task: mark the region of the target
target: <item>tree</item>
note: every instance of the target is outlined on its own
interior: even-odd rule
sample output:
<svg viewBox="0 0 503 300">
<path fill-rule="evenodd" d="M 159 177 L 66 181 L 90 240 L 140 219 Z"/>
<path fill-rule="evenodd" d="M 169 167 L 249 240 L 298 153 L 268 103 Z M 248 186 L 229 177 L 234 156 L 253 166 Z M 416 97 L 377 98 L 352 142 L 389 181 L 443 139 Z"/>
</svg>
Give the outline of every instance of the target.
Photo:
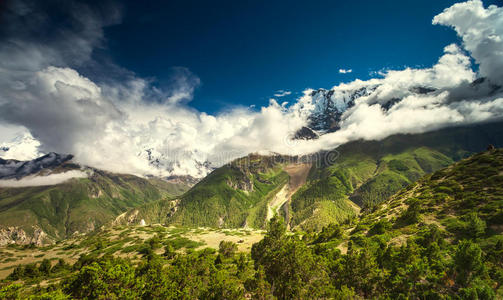
<svg viewBox="0 0 503 300">
<path fill-rule="evenodd" d="M 23 285 L 17 284 L 11 284 L 0 288 L 0 299 L 11 300 L 19 299 L 19 292 L 22 286 Z"/>
<path fill-rule="evenodd" d="M 65 287 L 64 291 L 68 294 L 76 298 L 107 299 L 115 299 L 120 298 L 124 299 L 135 298 L 139 298 L 139 294 L 135 275 L 135 271 L 133 267 L 130 263 L 120 259 L 111 259 L 105 258 L 98 262 L 94 262 L 84 267 L 76 274 L 67 280 L 64 285 Z"/>
<path fill-rule="evenodd" d="M 14 269 L 9 275 L 7 278 L 7 279 L 15 281 L 16 280 L 22 279 L 24 276 L 24 267 L 20 265 L 19 265 L 14 268 Z"/>
<path fill-rule="evenodd" d="M 276 216 L 271 219 L 269 225 L 269 229 L 263 240 L 252 246 L 252 257 L 255 262 L 256 271 L 263 267 L 267 282 L 271 283 L 271 288 L 274 295 L 280 299 L 285 299 L 327 297 L 331 292 L 326 268 L 317 258 L 307 246 L 304 242 L 300 241 L 296 236 L 286 236 L 286 227 L 282 218 Z"/>
<path fill-rule="evenodd" d="M 392 226 L 390 222 L 386 219 L 384 218 L 379 221 L 375 223 L 369 231 L 369 235 L 378 235 L 386 233 Z"/>
<path fill-rule="evenodd" d="M 402 214 L 400 218 L 404 223 L 408 224 L 412 224 L 417 223 L 421 220 L 420 213 L 420 202 L 416 199 L 411 199 L 408 207 L 406 211 Z"/>
<path fill-rule="evenodd" d="M 52 268 L 50 261 L 48 259 L 44 259 L 41 263 L 39 267 L 39 272 L 45 275 L 49 275 L 51 271 L 51 266 Z"/>
<path fill-rule="evenodd" d="M 230 241 L 221 241 L 219 245 L 219 253 L 223 255 L 224 257 L 228 258 L 233 256 L 237 250 L 237 244 L 234 243 Z"/>
<path fill-rule="evenodd" d="M 466 231 L 469 237 L 475 239 L 481 236 L 485 233 L 486 228 L 486 224 L 483 220 L 478 217 L 477 213 L 473 212 L 466 217 L 467 220 Z"/>
<path fill-rule="evenodd" d="M 268 300 L 274 298 L 272 292 L 270 284 L 267 282 L 263 266 L 259 266 L 259 267 L 255 274 L 254 278 L 245 282 L 246 289 L 252 293 L 252 298 L 259 300 Z"/>
<path fill-rule="evenodd" d="M 468 240 L 465 240 L 460 242 L 455 253 L 454 260 L 456 273 L 457 273 L 456 279 L 458 283 L 465 285 L 469 284 L 473 279 L 483 273 L 484 267 L 482 260 L 482 251 L 479 246 L 479 245 Z"/>
<path fill-rule="evenodd" d="M 165 252 L 164 250 L 163 256 L 167 258 L 167 259 L 171 259 L 175 257 L 176 256 L 176 252 L 174 248 L 171 243 L 168 243 L 164 248 Z"/>
<path fill-rule="evenodd" d="M 62 271 L 71 269 L 70 265 L 65 262 L 65 260 L 60 258 L 58 261 L 58 263 L 52 267 L 51 272 L 54 273 L 62 272 Z"/>
</svg>

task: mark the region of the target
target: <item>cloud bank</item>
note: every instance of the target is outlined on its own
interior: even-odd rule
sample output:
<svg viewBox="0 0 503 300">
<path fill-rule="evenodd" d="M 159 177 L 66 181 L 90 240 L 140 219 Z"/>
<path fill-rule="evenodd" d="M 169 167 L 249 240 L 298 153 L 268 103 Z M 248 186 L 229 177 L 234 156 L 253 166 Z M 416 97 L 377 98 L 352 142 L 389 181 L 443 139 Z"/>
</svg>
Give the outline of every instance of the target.
<svg viewBox="0 0 503 300">
<path fill-rule="evenodd" d="M 19 180 L 14 179 L 0 180 L 0 187 L 12 187 L 16 188 L 18 187 L 41 186 L 46 186 L 59 184 L 73 178 L 84 178 L 88 177 L 88 174 L 84 172 L 76 170 L 73 170 L 62 173 L 52 174 L 45 176 L 28 176 L 23 178 Z"/>
<path fill-rule="evenodd" d="M 324 99 L 344 109 L 338 131 L 323 135 L 315 141 L 290 140 L 297 130 L 308 124 L 308 118 L 320 105 L 309 89 L 293 104 L 279 104 L 274 100 L 257 111 L 246 108 L 235 108 L 212 116 L 187 106 L 200 82 L 199 78 L 183 67 L 174 69 L 172 78 L 162 87 L 110 63 L 102 70 L 92 49 L 104 47 L 104 27 L 120 22 L 120 10 L 114 5 L 102 5 L 98 11 L 76 1 L 57 8 L 76 25 L 57 29 L 54 38 L 42 40 L 38 37 L 39 29 L 54 30 L 47 9 L 30 2 L 21 1 L 12 6 L 5 17 L 10 25 L 1 29 L 0 54 L 0 122 L 25 128 L 40 144 L 37 150 L 74 154 L 77 161 L 85 165 L 117 172 L 159 176 L 180 175 L 204 176 L 211 168 L 252 152 L 274 152 L 286 154 L 304 154 L 331 148 L 355 139 L 381 139 L 394 133 L 418 133 L 445 127 L 500 119 L 503 115 L 503 98 L 501 88 L 503 53 L 502 9 L 494 6 L 485 9 L 480 1 L 471 1 L 454 5 L 434 18 L 432 23 L 453 27 L 463 40 L 462 48 L 454 44 L 445 47 L 444 54 L 432 68 L 382 71 L 380 78 L 339 84 L 331 89 L 331 99 Z M 114 76 L 94 76 L 108 80 L 91 79 L 92 75 L 108 71 Z M 473 70 L 468 52 L 480 67 L 478 73 Z M 275 97 L 287 96 L 290 91 L 278 90 Z"/>
</svg>

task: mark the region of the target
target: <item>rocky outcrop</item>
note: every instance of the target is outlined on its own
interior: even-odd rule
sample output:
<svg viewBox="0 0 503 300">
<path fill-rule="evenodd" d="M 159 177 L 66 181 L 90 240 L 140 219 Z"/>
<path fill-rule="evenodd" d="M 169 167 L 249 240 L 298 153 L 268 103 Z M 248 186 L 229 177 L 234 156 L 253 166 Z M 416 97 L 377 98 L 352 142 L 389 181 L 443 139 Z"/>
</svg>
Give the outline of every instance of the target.
<svg viewBox="0 0 503 300">
<path fill-rule="evenodd" d="M 294 139 L 310 140 L 319 138 L 319 136 L 316 132 L 309 128 L 304 126 L 296 132 L 293 138 Z"/>
<path fill-rule="evenodd" d="M 120 214 L 112 223 L 112 226 L 123 225 L 129 225 L 133 224 L 137 222 L 137 217 L 139 213 L 139 210 L 135 209 L 134 210 Z"/>
<path fill-rule="evenodd" d="M 253 191 L 253 184 L 249 178 L 245 176 L 244 176 L 238 180 L 234 180 L 228 179 L 227 181 L 227 185 L 228 185 L 234 189 L 239 189 L 244 191 L 249 192 Z"/>
<path fill-rule="evenodd" d="M 0 246 L 4 246 L 9 244 L 13 244 L 24 245 L 33 244 L 37 246 L 41 246 L 53 243 L 53 242 L 41 228 L 34 227 L 33 235 L 29 235 L 22 229 L 18 227 L 9 227 L 5 228 L 0 228 Z"/>
</svg>

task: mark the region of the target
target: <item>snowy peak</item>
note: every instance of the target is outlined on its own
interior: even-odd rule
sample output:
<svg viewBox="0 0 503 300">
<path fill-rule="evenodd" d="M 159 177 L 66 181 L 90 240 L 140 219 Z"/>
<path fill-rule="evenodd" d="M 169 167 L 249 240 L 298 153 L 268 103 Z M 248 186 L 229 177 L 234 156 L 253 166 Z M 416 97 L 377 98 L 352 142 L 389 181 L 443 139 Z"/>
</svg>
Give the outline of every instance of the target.
<svg viewBox="0 0 503 300">
<path fill-rule="evenodd" d="M 53 170 L 67 162 L 71 160 L 74 156 L 70 155 L 58 154 L 52 152 L 48 154 L 33 160 L 25 161 L 20 161 L 11 159 L 5 160 L 0 158 L 0 179 L 20 179 L 26 176 L 36 174 L 44 170 Z"/>
<path fill-rule="evenodd" d="M 314 130 L 318 135 L 336 131 L 340 128 L 343 118 L 344 113 L 361 101 L 371 104 L 379 104 L 383 110 L 387 111 L 397 103 L 401 101 L 406 97 L 412 95 L 416 95 L 420 96 L 441 93 L 439 89 L 427 86 L 413 86 L 403 90 L 400 96 L 390 97 L 386 92 L 388 88 L 377 80 L 364 82 L 362 81 L 349 84 L 341 84 L 330 89 L 308 90 L 296 105 L 297 111 L 307 119 L 307 128 L 303 128 L 296 133 L 295 138 L 308 139 L 316 138 L 316 135 L 309 133 L 307 129 Z"/>
<path fill-rule="evenodd" d="M 155 176 L 162 177 L 166 179 L 173 178 L 177 178 L 181 176 L 188 176 L 188 178 L 202 178 L 215 169 L 211 164 L 200 155 L 197 150 L 191 151 L 163 152 L 154 146 L 152 147 L 147 147 L 138 154 L 139 157 L 148 161 L 150 165 L 159 171 L 159 174 L 148 174 Z M 160 149 L 164 149 L 161 145 Z"/>
<path fill-rule="evenodd" d="M 8 142 L 0 143 L 0 157 L 4 159 L 8 159 L 29 160 L 37 158 L 41 155 L 38 149 L 40 145 L 40 142 L 34 138 L 31 134 L 27 133 L 22 133 L 12 140 Z"/>
<path fill-rule="evenodd" d="M 367 96 L 373 93 L 378 86 L 377 84 L 368 84 L 355 87 L 351 86 L 337 86 L 329 90 L 324 89 L 312 90 L 308 91 L 299 101 L 297 105 L 300 114 L 306 116 L 308 128 L 316 131 L 321 134 L 338 130 L 340 127 L 339 123 L 344 112 L 355 105 L 355 101 L 359 98 Z M 306 134 L 298 133 L 301 138 L 305 137 Z M 315 138 L 315 135 L 309 134 L 308 137 Z M 304 133 L 307 131 L 303 129 Z"/>
</svg>

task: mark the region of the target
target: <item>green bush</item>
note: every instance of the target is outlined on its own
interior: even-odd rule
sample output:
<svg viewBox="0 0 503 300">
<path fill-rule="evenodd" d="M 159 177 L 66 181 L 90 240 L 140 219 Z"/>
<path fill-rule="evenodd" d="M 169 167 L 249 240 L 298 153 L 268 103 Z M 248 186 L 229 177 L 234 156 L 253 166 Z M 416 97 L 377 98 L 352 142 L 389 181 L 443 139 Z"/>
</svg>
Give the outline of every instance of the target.
<svg viewBox="0 0 503 300">
<path fill-rule="evenodd" d="M 386 233 L 390 228 L 391 230 L 392 225 L 388 220 L 384 218 L 374 224 L 370 229 L 368 233 L 370 235 L 378 235 Z"/>
<path fill-rule="evenodd" d="M 219 253 L 225 257 L 228 258 L 234 256 L 238 248 L 237 244 L 234 243 L 230 241 L 221 241 L 219 245 Z"/>
</svg>

